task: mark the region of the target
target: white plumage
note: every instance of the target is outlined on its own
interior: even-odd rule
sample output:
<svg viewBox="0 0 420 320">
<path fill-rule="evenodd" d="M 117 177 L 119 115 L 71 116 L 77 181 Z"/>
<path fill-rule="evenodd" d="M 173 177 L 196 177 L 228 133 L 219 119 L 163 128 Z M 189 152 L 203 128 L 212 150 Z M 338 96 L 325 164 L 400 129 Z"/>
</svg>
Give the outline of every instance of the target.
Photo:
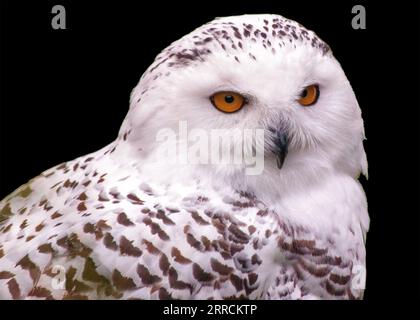
<svg viewBox="0 0 420 320">
<path fill-rule="evenodd" d="M 357 179 L 361 172 L 367 175 L 367 163 L 363 146 L 364 132 L 360 109 L 350 84 L 328 46 L 313 33 L 295 22 L 277 15 L 246 15 L 217 19 L 197 29 L 166 48 L 144 74 L 131 96 L 130 109 L 116 141 L 101 150 L 50 169 L 30 181 L 0 203 L 0 298 L 160 298 L 202 299 L 213 298 L 292 299 L 361 298 L 363 294 L 363 271 L 365 267 L 364 241 L 369 223 L 365 195 Z M 156 137 L 162 129 L 178 132 L 181 120 L 188 124 L 188 130 L 199 129 L 210 136 L 214 129 L 241 130 L 264 130 L 263 140 L 243 138 L 244 158 L 250 158 L 254 148 L 263 146 L 264 166 L 260 174 L 248 175 L 245 164 L 200 164 L 182 163 L 162 156 L 162 143 Z M 246 102 L 238 112 L 225 113 L 214 107 L 210 98 L 217 92 L 233 92 L 245 98 Z M 314 85 L 319 89 L 319 96 L 313 105 L 305 107 L 299 103 L 304 89 Z M 178 136 L 172 147 L 192 142 Z M 216 153 L 215 147 L 210 144 L 209 155 Z M 231 145 L 220 150 L 231 153 Z"/>
</svg>

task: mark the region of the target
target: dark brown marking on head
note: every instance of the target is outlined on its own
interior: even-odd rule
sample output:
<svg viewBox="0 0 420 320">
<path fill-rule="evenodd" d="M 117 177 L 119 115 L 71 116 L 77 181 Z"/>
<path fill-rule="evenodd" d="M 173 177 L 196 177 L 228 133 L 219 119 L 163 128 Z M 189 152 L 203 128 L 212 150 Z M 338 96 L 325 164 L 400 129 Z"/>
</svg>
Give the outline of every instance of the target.
<svg viewBox="0 0 420 320">
<path fill-rule="evenodd" d="M 146 247 L 146 249 L 150 254 L 157 255 L 161 253 L 162 252 L 149 241 L 145 239 L 143 239 L 142 242 Z"/>
<path fill-rule="evenodd" d="M 257 215 L 263 217 L 268 215 L 268 210 L 266 209 L 262 210 L 259 210 L 257 213 Z"/>
<path fill-rule="evenodd" d="M 128 277 L 124 277 L 119 270 L 115 269 L 114 270 L 112 276 L 112 281 L 114 285 L 117 289 L 122 291 L 129 290 L 133 290 L 137 287 L 135 283 L 132 279 Z"/>
<path fill-rule="evenodd" d="M 229 279 L 232 284 L 236 289 L 238 292 L 243 290 L 243 282 L 241 278 L 235 274 L 231 273 Z"/>
<path fill-rule="evenodd" d="M 160 209 L 157 211 L 156 218 L 162 220 L 165 225 L 175 225 L 175 224 L 171 219 L 167 217 L 164 211 L 165 210 Z"/>
<path fill-rule="evenodd" d="M 250 239 L 249 235 L 248 235 L 237 227 L 236 225 L 232 224 L 228 227 L 228 231 L 233 235 L 232 240 L 235 240 L 241 243 L 245 243 L 244 244 L 248 243 Z"/>
<path fill-rule="evenodd" d="M 224 251 L 228 251 L 230 250 L 230 246 L 228 242 L 227 241 L 223 239 L 218 239 L 220 240 L 214 240 L 213 242 L 217 250 L 218 248 L 222 249 Z"/>
<path fill-rule="evenodd" d="M 41 245 L 37 248 L 40 253 L 44 253 L 48 254 L 50 253 L 54 253 L 55 251 L 52 247 L 51 243 L 45 243 Z"/>
<path fill-rule="evenodd" d="M 7 282 L 8 288 L 9 291 L 13 299 L 17 300 L 21 298 L 21 291 L 19 285 L 15 279 L 14 277 Z"/>
<path fill-rule="evenodd" d="M 15 274 L 8 271 L 0 271 L 0 280 L 7 279 L 9 279 L 15 276 Z"/>
<path fill-rule="evenodd" d="M 5 221 L 11 217 L 13 215 L 12 208 L 11 208 L 9 203 L 5 203 L 7 204 L 0 210 L 0 223 Z"/>
<path fill-rule="evenodd" d="M 23 221 L 20 225 L 19 227 L 21 230 L 27 227 L 28 226 L 27 221 L 27 219 L 23 220 Z"/>
<path fill-rule="evenodd" d="M 34 283 L 36 283 L 38 280 L 41 274 L 41 271 L 37 265 L 29 258 L 28 254 L 16 263 L 16 266 L 20 266 L 23 270 L 27 270 L 29 272 L 30 276 Z"/>
<path fill-rule="evenodd" d="M 224 222 L 219 218 L 213 218 L 211 222 L 212 222 L 213 226 L 215 226 L 218 232 L 223 235 L 225 234 L 226 226 Z"/>
<path fill-rule="evenodd" d="M 88 197 L 87 196 L 85 192 L 82 192 L 78 197 L 77 199 L 83 201 L 87 200 Z"/>
<path fill-rule="evenodd" d="M 291 251 L 295 253 L 302 254 L 311 253 L 315 247 L 315 243 L 316 244 L 314 240 L 296 239 L 295 238 L 292 242 L 292 249 Z"/>
<path fill-rule="evenodd" d="M 87 208 L 84 202 L 80 202 L 77 207 L 77 210 L 81 212 L 84 211 L 88 210 L 87 209 Z"/>
<path fill-rule="evenodd" d="M 255 265 L 256 264 L 260 265 L 261 263 L 262 265 L 262 259 L 256 254 L 254 254 L 251 258 L 251 263 Z"/>
<path fill-rule="evenodd" d="M 135 194 L 131 193 L 127 195 L 127 197 L 133 204 L 142 205 L 144 202 L 138 198 Z"/>
<path fill-rule="evenodd" d="M 95 226 L 91 223 L 86 223 L 83 228 L 83 231 L 86 233 L 94 233 L 95 231 Z"/>
<path fill-rule="evenodd" d="M 128 240 L 125 236 L 121 236 L 119 245 L 120 251 L 121 254 L 130 256 L 139 257 L 142 255 L 142 251 L 138 248 L 133 245 L 133 241 Z"/>
<path fill-rule="evenodd" d="M 171 267 L 169 270 L 168 274 L 168 278 L 171 289 L 172 288 L 180 290 L 189 289 L 191 293 L 192 289 L 191 285 L 185 282 L 178 280 L 178 275 L 177 271 L 173 268 Z"/>
<path fill-rule="evenodd" d="M 351 278 L 350 275 L 346 276 L 339 275 L 334 273 L 331 273 L 329 277 L 330 280 L 335 283 L 341 285 L 345 285 L 349 282 Z"/>
<path fill-rule="evenodd" d="M 112 191 L 110 191 L 109 194 L 115 199 L 119 200 L 123 198 L 123 197 L 118 191 L 114 190 Z"/>
<path fill-rule="evenodd" d="M 233 242 L 231 242 L 229 248 L 230 255 L 233 256 L 238 252 L 242 251 L 244 249 L 244 245 Z"/>
<path fill-rule="evenodd" d="M 232 271 L 233 273 L 233 268 L 230 267 L 224 264 L 223 264 L 216 259 L 212 257 L 210 261 L 212 269 L 222 275 L 229 275 Z"/>
<path fill-rule="evenodd" d="M 345 295 L 346 292 L 344 288 L 337 289 L 339 288 L 334 287 L 334 285 L 329 282 L 331 281 L 326 281 L 325 286 L 326 291 L 330 294 L 336 296 L 341 296 Z"/>
<path fill-rule="evenodd" d="M 46 288 L 37 286 L 33 288 L 32 288 L 30 292 L 28 294 L 29 297 L 45 298 L 45 300 L 53 300 L 53 298 L 50 290 L 49 290 Z"/>
<path fill-rule="evenodd" d="M 162 280 L 161 279 L 161 278 L 155 275 L 153 275 L 150 273 L 148 268 L 141 264 L 138 264 L 137 267 L 137 273 L 142 281 L 144 285 L 152 285 Z"/>
<path fill-rule="evenodd" d="M 81 184 L 86 187 L 91 183 L 91 180 L 87 180 L 87 181 Z"/>
<path fill-rule="evenodd" d="M 176 208 L 171 208 L 167 207 L 165 208 L 168 212 L 172 213 L 176 213 L 180 212 L 180 210 Z"/>
<path fill-rule="evenodd" d="M 196 239 L 191 233 L 187 233 L 186 235 L 186 239 L 189 245 L 199 251 L 203 251 L 204 249 L 204 248 L 201 242 Z"/>
<path fill-rule="evenodd" d="M 171 254 L 172 257 L 174 257 L 174 260 L 179 263 L 182 264 L 190 264 L 192 261 L 181 254 L 180 250 L 178 248 L 174 247 L 172 247 Z"/>
<path fill-rule="evenodd" d="M 235 27 L 234 35 L 236 38 L 241 39 L 242 39 L 242 38 L 241 34 L 240 34 L 238 29 L 236 28 Z"/>
<path fill-rule="evenodd" d="M 209 201 L 209 198 L 204 196 L 198 196 L 196 200 L 198 203 L 205 203 Z"/>
<path fill-rule="evenodd" d="M 209 282 L 213 280 L 214 280 L 214 275 L 208 272 L 206 272 L 196 263 L 195 262 L 192 266 L 192 270 L 194 278 L 199 281 L 202 282 Z"/>
<path fill-rule="evenodd" d="M 201 236 L 201 241 L 204 246 L 204 250 L 207 251 L 212 251 L 211 241 L 205 236 Z"/>
<path fill-rule="evenodd" d="M 308 272 L 312 275 L 316 277 L 321 278 L 327 276 L 331 270 L 331 267 L 327 265 L 319 266 L 310 263 L 310 262 L 303 258 L 300 258 L 298 262 L 299 266 L 301 266 L 304 270 Z"/>
<path fill-rule="evenodd" d="M 313 248 L 311 251 L 312 256 L 322 256 L 326 254 L 327 254 L 328 250 L 327 248 Z"/>
<path fill-rule="evenodd" d="M 191 216 L 197 224 L 202 225 L 209 225 L 210 223 L 201 217 L 198 212 L 194 210 L 190 210 Z"/>
<path fill-rule="evenodd" d="M 109 232 L 105 233 L 103 241 L 104 246 L 109 249 L 114 250 L 114 251 L 118 249 L 118 246 L 113 237 Z"/>
<path fill-rule="evenodd" d="M 57 167 L 56 166 L 56 170 L 63 170 L 67 168 L 67 164 L 65 163 L 63 163 Z"/>
<path fill-rule="evenodd" d="M 158 296 L 160 300 L 171 300 L 173 299 L 171 294 L 169 294 L 169 293 L 165 288 L 161 287 L 160 289 L 159 287 L 159 292 Z"/>
<path fill-rule="evenodd" d="M 76 233 L 71 233 L 70 235 L 62 237 L 56 241 L 57 245 L 64 248 L 68 250 L 68 254 L 72 257 L 74 258 L 76 256 L 87 257 L 91 254 L 92 250 L 92 249 L 88 247 L 80 241 Z"/>
<path fill-rule="evenodd" d="M 246 279 L 245 277 L 244 282 L 244 286 L 246 295 L 248 296 L 254 291 L 259 287 L 257 286 L 253 286 L 249 283 L 249 279 Z"/>
<path fill-rule="evenodd" d="M 127 216 L 125 212 L 122 212 L 118 214 L 117 221 L 120 224 L 126 226 L 133 226 L 135 225 Z"/>
<path fill-rule="evenodd" d="M 7 233 L 11 228 L 13 225 L 11 222 L 10 224 L 6 226 L 3 230 L 3 233 Z"/>
<path fill-rule="evenodd" d="M 45 226 L 43 223 L 38 224 L 35 228 L 35 231 L 38 232 L 42 230 Z"/>
<path fill-rule="evenodd" d="M 249 274 L 248 275 L 249 284 L 251 285 L 253 285 L 257 282 L 258 278 L 258 275 L 255 273 L 251 273 Z"/>
<path fill-rule="evenodd" d="M 254 225 L 249 225 L 248 228 L 248 230 L 251 235 L 254 234 L 257 229 L 256 228 Z"/>
<path fill-rule="evenodd" d="M 147 217 L 143 219 L 143 222 L 150 227 L 152 235 L 153 234 L 158 234 L 159 238 L 165 241 L 169 241 L 170 239 L 166 232 L 161 229 L 160 225 L 154 222 L 148 217 Z"/>
<path fill-rule="evenodd" d="M 167 257 L 163 252 L 159 260 L 159 267 L 161 270 L 163 274 L 163 275 L 167 275 L 170 265 L 169 261 Z"/>
</svg>

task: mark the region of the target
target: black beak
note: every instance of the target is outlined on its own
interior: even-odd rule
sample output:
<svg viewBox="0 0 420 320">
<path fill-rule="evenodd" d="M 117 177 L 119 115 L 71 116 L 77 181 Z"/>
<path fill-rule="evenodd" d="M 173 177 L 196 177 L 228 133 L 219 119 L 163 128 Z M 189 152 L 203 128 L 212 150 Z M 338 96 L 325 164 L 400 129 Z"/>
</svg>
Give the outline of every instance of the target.
<svg viewBox="0 0 420 320">
<path fill-rule="evenodd" d="M 288 152 L 288 148 L 289 140 L 287 133 L 283 130 L 276 129 L 272 128 L 268 128 L 271 134 L 271 138 L 273 143 L 271 149 L 275 156 L 278 169 L 281 169 L 283 165 Z"/>
</svg>

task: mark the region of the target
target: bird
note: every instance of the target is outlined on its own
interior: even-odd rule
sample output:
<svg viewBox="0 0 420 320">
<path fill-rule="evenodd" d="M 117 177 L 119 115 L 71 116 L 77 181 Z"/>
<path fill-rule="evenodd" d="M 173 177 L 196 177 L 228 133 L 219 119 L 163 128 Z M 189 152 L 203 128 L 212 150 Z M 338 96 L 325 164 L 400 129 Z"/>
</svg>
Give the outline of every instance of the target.
<svg viewBox="0 0 420 320">
<path fill-rule="evenodd" d="M 212 299 L 293 300 L 340 299 L 363 299 L 366 276 L 366 235 L 370 226 L 366 195 L 359 179 L 361 175 L 368 176 L 367 159 L 363 144 L 365 137 L 362 113 L 351 85 L 329 45 L 299 23 L 276 14 L 246 14 L 214 19 L 172 43 L 158 55 L 142 76 L 130 96 L 129 110 L 114 141 L 99 150 L 48 169 L 19 188 L 0 202 L 0 299 L 175 299 L 198 300 Z M 232 137 L 231 143 L 218 144 L 213 138 Z M 238 162 L 228 158 L 239 149 Z M 220 154 L 227 156 L 227 161 L 217 161 Z"/>
</svg>

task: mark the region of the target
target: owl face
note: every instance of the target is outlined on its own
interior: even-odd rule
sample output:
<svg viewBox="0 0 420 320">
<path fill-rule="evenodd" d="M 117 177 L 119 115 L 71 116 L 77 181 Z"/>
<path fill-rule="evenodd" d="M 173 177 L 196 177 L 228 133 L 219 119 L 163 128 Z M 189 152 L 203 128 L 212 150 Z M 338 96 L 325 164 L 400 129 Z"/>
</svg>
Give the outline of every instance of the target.
<svg viewBox="0 0 420 320">
<path fill-rule="evenodd" d="M 262 174 L 266 176 L 298 181 L 309 180 L 309 176 L 319 176 L 323 172 L 342 170 L 355 176 L 366 167 L 362 142 L 363 134 L 363 123 L 360 110 L 352 89 L 340 65 L 331 54 L 330 48 L 312 32 L 305 29 L 297 23 L 275 15 L 248 15 L 218 19 L 203 26 L 174 43 L 162 52 L 144 75 L 132 95 L 132 103 L 129 115 L 132 142 L 152 146 L 149 151 L 155 150 L 154 135 L 163 128 L 178 129 L 180 120 L 188 124 L 188 130 L 201 129 L 211 137 L 211 131 L 223 129 L 231 133 L 236 142 L 225 147 L 224 152 L 233 152 L 233 145 L 241 143 L 244 147 L 243 157 L 250 158 L 260 149 L 264 158 L 264 167 Z M 235 174 L 253 161 L 245 162 L 241 164 L 230 166 L 213 165 L 216 173 Z M 262 131 L 264 136 L 239 136 L 234 134 L 245 130 Z M 216 151 L 210 146 L 209 154 Z"/>
</svg>

